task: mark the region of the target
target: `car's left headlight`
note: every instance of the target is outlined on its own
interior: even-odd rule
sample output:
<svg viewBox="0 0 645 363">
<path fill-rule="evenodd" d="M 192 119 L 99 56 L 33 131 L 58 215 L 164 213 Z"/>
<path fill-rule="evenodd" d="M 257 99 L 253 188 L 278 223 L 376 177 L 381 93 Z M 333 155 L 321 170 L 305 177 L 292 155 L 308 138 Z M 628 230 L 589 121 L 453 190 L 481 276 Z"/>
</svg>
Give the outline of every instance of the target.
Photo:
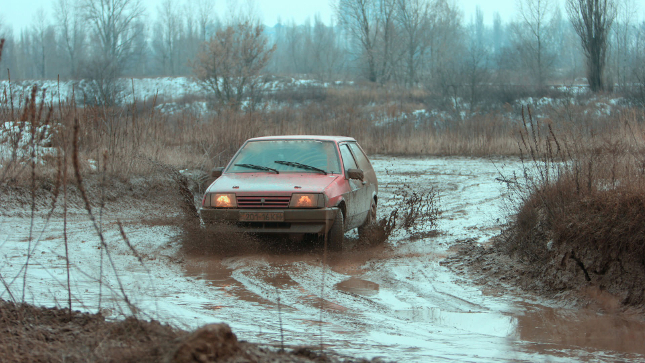
<svg viewBox="0 0 645 363">
<path fill-rule="evenodd" d="M 204 196 L 202 205 L 205 207 L 226 208 L 233 208 L 237 207 L 236 197 L 234 193 L 209 193 Z"/>
<path fill-rule="evenodd" d="M 325 205 L 325 198 L 323 194 L 311 193 L 294 193 L 291 198 L 289 208 L 323 208 Z"/>
</svg>

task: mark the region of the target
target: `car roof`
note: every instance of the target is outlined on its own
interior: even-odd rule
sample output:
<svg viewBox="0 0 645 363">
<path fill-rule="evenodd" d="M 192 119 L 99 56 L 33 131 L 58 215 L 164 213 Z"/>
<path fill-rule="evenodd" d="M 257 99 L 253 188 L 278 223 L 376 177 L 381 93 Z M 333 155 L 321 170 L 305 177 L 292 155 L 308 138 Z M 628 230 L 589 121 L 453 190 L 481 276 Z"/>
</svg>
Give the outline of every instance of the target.
<svg viewBox="0 0 645 363">
<path fill-rule="evenodd" d="M 252 138 L 247 141 L 284 140 L 314 140 L 329 141 L 338 142 L 351 141 L 355 142 L 356 141 L 353 137 L 339 136 L 313 135 L 284 135 L 280 136 L 268 136 Z"/>
</svg>

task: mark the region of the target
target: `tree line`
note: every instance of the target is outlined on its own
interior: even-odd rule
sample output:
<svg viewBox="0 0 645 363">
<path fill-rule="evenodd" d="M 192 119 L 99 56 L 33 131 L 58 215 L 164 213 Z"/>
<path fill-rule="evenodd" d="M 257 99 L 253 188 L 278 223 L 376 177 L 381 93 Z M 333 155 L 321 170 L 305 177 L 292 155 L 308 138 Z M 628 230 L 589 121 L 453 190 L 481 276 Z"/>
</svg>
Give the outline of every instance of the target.
<svg viewBox="0 0 645 363">
<path fill-rule="evenodd" d="M 253 65 L 252 69 L 268 74 L 291 76 L 302 75 L 326 81 L 347 79 L 412 87 L 425 87 L 446 95 L 465 97 L 475 104 L 482 96 L 482 85 L 520 85 L 541 89 L 554 84 L 586 83 L 594 91 L 643 86 L 645 82 L 645 20 L 637 18 L 637 2 L 633 0 L 566 0 L 564 10 L 556 0 L 518 0 L 514 18 L 504 21 L 497 12 L 489 24 L 478 7 L 470 18 L 465 17 L 458 4 L 450 0 L 338 0 L 334 3 L 335 23 L 325 23 L 318 15 L 300 25 L 288 20 L 267 28 L 261 25 L 256 14 L 238 9 L 228 14 L 215 14 L 214 0 L 165 0 L 157 7 L 155 20 L 150 20 L 151 9 L 145 9 L 140 0 L 56 0 L 50 14 L 40 9 L 29 26 L 15 33 L 2 21 L 0 8 L 0 37 L 6 39 L 1 66 L 2 78 L 25 79 L 89 79 L 106 84 L 119 77 L 187 76 L 204 75 L 206 62 L 216 56 L 213 50 L 226 51 L 225 41 L 256 36 L 261 47 L 263 63 Z"/>
</svg>

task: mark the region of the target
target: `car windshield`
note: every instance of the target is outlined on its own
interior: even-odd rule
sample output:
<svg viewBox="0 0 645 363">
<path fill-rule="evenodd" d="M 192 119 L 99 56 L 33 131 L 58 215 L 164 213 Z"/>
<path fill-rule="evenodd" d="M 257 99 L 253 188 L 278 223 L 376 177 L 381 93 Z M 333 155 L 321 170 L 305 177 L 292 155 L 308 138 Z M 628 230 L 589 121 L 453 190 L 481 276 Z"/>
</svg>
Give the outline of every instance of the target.
<svg viewBox="0 0 645 363">
<path fill-rule="evenodd" d="M 337 150 L 334 143 L 329 141 L 309 140 L 263 140 L 261 141 L 250 141 L 243 147 L 232 162 L 227 172 L 256 172 L 264 168 L 270 168 L 281 172 L 320 173 L 324 172 L 340 174 L 341 170 Z"/>
</svg>

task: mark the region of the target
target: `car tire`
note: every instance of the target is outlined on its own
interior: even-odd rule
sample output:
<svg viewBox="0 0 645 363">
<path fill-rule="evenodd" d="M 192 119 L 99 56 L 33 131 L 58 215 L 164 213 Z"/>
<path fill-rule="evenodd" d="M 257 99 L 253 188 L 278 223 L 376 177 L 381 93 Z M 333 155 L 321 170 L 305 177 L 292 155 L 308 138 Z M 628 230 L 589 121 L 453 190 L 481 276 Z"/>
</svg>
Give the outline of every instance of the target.
<svg viewBox="0 0 645 363">
<path fill-rule="evenodd" d="M 377 205 L 376 200 L 373 200 L 371 204 L 369 212 L 367 217 L 364 223 L 358 229 L 358 233 L 361 238 L 367 237 L 369 233 L 370 228 L 376 223 L 377 219 Z"/>
<path fill-rule="evenodd" d="M 336 217 L 329 231 L 327 232 L 328 248 L 331 251 L 339 252 L 343 250 L 345 240 L 344 233 L 344 218 L 342 210 L 339 209 L 337 212 Z"/>
</svg>

